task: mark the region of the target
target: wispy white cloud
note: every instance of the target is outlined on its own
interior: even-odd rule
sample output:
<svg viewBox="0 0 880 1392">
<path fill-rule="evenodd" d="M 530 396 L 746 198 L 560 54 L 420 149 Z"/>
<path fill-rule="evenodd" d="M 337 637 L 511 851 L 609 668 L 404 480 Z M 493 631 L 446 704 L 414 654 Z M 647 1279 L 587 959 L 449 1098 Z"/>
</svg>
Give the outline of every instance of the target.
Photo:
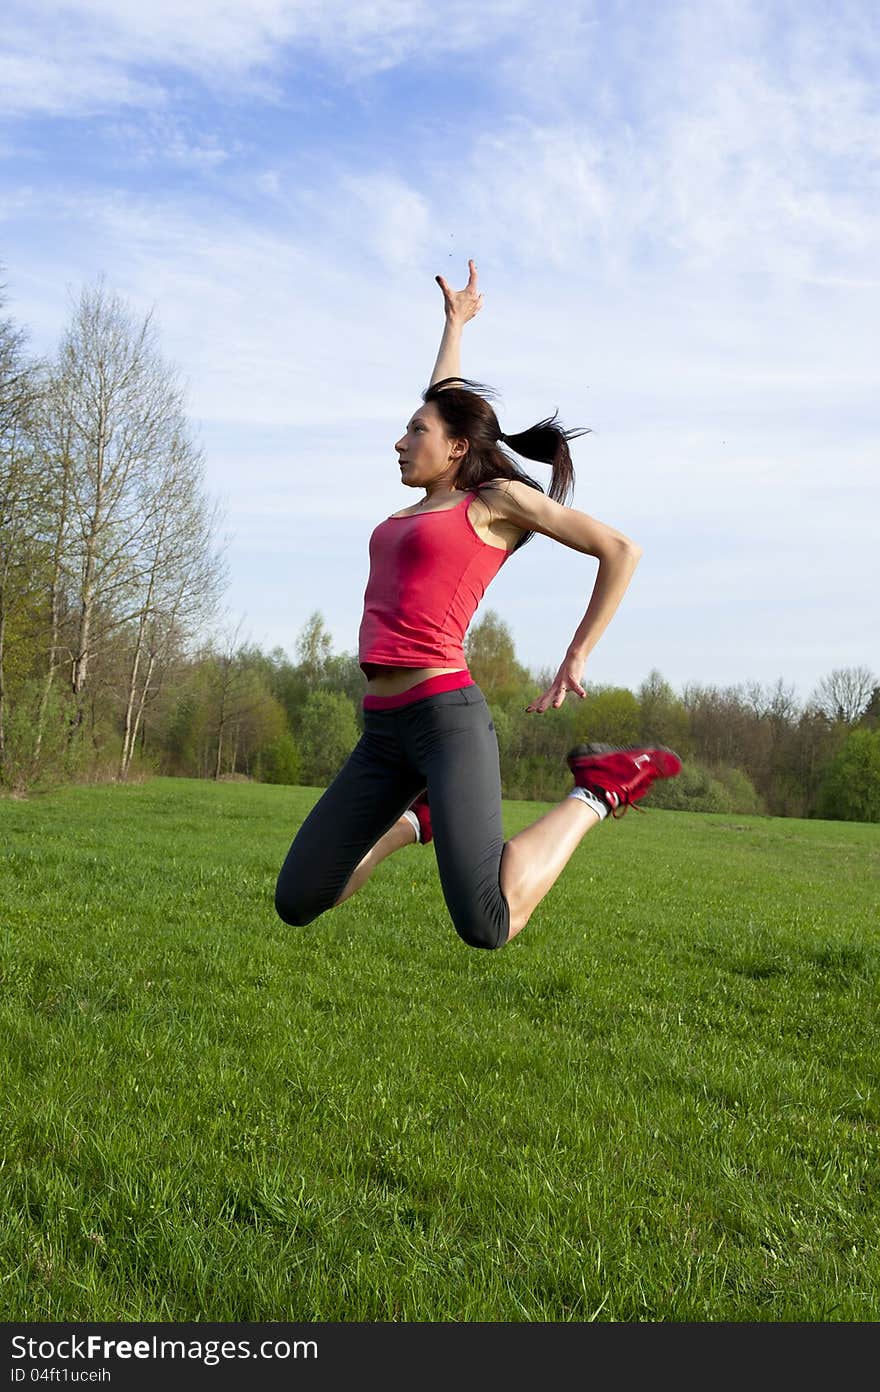
<svg viewBox="0 0 880 1392">
<path fill-rule="evenodd" d="M 21 116 L 40 115 L 83 115 L 124 107 L 149 108 L 163 103 L 164 94 L 156 82 L 136 77 L 119 66 L 90 56 L 81 57 L 78 52 L 65 52 L 62 44 L 57 56 L 37 55 L 32 52 L 33 35 L 19 31 L 7 34 L 8 51 L 0 54 L 0 114 Z"/>
<path fill-rule="evenodd" d="M 227 141 L 215 131 L 190 129 L 192 124 L 169 112 L 155 112 L 136 120 L 107 122 L 102 134 L 117 146 L 120 159 L 124 160 L 128 169 L 144 166 L 169 166 L 201 172 L 215 170 L 231 159 L 241 156 L 245 150 L 244 142 L 237 139 Z"/>
<path fill-rule="evenodd" d="M 216 209 L 184 207 L 176 200 L 114 193 L 81 197 L 58 195 L 44 199 L 39 213 L 48 227 L 65 225 L 77 233 L 57 249 L 51 280 L 44 281 L 44 294 L 53 302 L 56 321 L 68 287 L 105 271 L 112 285 L 141 313 L 154 308 L 167 354 L 182 365 L 190 384 L 190 407 L 199 420 L 222 422 L 227 428 L 280 427 L 301 431 L 347 418 L 364 425 L 391 419 L 399 430 L 403 392 L 416 393 L 427 379 L 436 336 L 434 323 L 413 323 L 411 286 L 421 280 L 420 268 L 395 276 L 369 255 L 353 262 L 340 257 L 323 238 L 324 223 L 301 234 L 261 226 L 240 215 L 215 216 Z M 348 184 L 329 199 L 327 225 L 337 218 L 369 227 L 369 217 L 352 202 L 366 191 L 362 180 L 354 193 Z M 419 200 L 378 179 L 380 187 L 395 194 L 411 222 L 423 213 Z M 442 299 L 434 285 L 426 298 L 439 317 Z M 409 231 L 401 229 L 397 251 L 407 260 Z M 408 349 L 417 342 L 420 365 L 415 376 Z M 380 248 L 385 257 L 395 253 L 395 244 Z M 28 270 L 27 256 L 18 260 L 22 270 Z"/>
<path fill-rule="evenodd" d="M 409 186 L 405 180 L 393 174 L 372 173 L 342 176 L 327 205 L 335 220 L 340 217 L 370 254 L 392 271 L 418 264 L 423 259 L 435 211 L 425 196 Z"/>
<path fill-rule="evenodd" d="M 523 71 L 531 99 L 518 119 L 477 139 L 469 199 L 511 252 L 526 244 L 560 268 L 600 260 L 603 273 L 628 275 L 634 261 L 660 267 L 671 260 L 726 275 L 766 275 L 832 283 L 877 283 L 875 250 L 880 220 L 880 107 L 877 79 L 880 31 L 869 24 L 863 6 L 764 5 L 722 1 L 711 6 L 684 3 L 624 9 L 621 25 L 591 28 L 574 54 L 582 63 L 579 84 L 571 73 L 572 52 L 549 54 Z M 508 59 L 508 78 L 514 83 L 520 52 Z"/>
<path fill-rule="evenodd" d="M 156 105 L 160 80 L 164 91 L 173 87 L 172 73 L 184 73 L 206 87 L 260 89 L 264 96 L 279 95 L 275 81 L 293 61 L 315 55 L 337 73 L 356 81 L 393 68 L 413 56 L 420 62 L 456 53 L 468 54 L 528 31 L 542 12 L 535 0 L 486 0 L 477 8 L 467 0 L 448 0 L 442 7 L 425 0 L 191 0 L 149 0 L 8 0 L 0 78 L 4 92 L 1 110 L 11 113 L 95 114 L 121 107 Z M 152 69 L 151 81 L 142 75 Z"/>
<path fill-rule="evenodd" d="M 365 246 L 390 265 L 414 262 L 435 217 L 470 229 L 476 242 L 527 264 L 537 257 L 559 268 L 599 257 L 603 274 L 626 277 L 634 260 L 677 260 L 728 275 L 771 275 L 830 283 L 876 281 L 875 249 L 880 220 L 880 108 L 870 60 L 878 55 L 878 38 L 857 3 L 831 13 L 821 7 L 764 6 L 744 0 L 635 6 L 611 21 L 598 5 L 566 3 L 554 8 L 553 25 L 541 20 L 534 0 L 497 0 L 476 10 L 462 0 L 440 8 L 419 0 L 354 5 L 348 0 L 196 0 L 186 7 L 164 0 L 145 6 L 122 0 L 29 0 L 26 22 L 15 5 L 7 36 L 5 96 L 9 109 L 81 112 L 144 105 L 146 120 L 124 123 L 133 157 L 212 170 L 230 154 L 224 137 L 188 129 L 178 117 L 154 109 L 169 99 L 170 70 L 210 80 L 281 73 L 297 51 L 321 51 L 343 82 L 415 57 L 498 48 L 499 64 L 486 67 L 486 91 L 528 92 L 520 113 L 487 127 L 477 119 L 469 148 L 452 152 L 441 144 L 433 161 L 433 188 L 413 190 L 385 152 L 376 152 L 386 169 L 333 169 L 339 156 L 328 150 L 328 189 L 314 189 L 313 211 L 320 212 L 334 183 Z M 52 20 L 52 40 L 34 57 L 34 37 Z M 283 190 L 284 174 L 276 169 L 262 187 L 269 194 Z M 614 64 L 615 90 L 603 64 Z"/>
</svg>

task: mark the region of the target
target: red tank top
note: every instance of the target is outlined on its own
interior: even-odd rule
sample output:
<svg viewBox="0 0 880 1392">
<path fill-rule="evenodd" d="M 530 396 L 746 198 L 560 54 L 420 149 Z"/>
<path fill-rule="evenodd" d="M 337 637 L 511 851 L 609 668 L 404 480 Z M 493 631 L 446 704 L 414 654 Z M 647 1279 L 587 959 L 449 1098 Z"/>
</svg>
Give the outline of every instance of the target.
<svg viewBox="0 0 880 1392">
<path fill-rule="evenodd" d="M 486 588 L 510 553 L 479 538 L 467 514 L 474 491 L 454 508 L 388 518 L 373 530 L 369 546 L 370 568 L 359 635 L 359 661 L 362 668 L 366 664 L 407 667 L 466 667 L 463 639 Z"/>
</svg>

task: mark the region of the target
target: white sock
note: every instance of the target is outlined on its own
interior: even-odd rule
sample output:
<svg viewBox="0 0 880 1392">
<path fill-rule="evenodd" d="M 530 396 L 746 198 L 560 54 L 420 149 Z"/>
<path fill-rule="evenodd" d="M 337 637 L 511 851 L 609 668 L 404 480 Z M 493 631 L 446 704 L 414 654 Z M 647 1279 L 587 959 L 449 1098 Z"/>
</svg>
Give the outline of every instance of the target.
<svg viewBox="0 0 880 1392">
<path fill-rule="evenodd" d="M 567 796 L 582 800 L 593 810 L 598 814 L 601 819 L 608 815 L 609 808 L 602 798 L 588 789 L 578 786 Z"/>
<path fill-rule="evenodd" d="M 420 844 L 421 840 L 420 828 L 418 818 L 415 812 L 408 808 L 402 815 L 404 819 L 408 820 L 413 827 L 415 831 L 416 842 Z"/>
</svg>

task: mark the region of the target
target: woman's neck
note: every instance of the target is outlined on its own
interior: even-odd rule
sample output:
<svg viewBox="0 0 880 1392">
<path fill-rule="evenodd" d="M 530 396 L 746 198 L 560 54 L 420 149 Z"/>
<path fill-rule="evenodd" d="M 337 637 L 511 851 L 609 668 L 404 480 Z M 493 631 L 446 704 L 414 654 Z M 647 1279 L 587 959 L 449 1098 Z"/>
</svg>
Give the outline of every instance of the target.
<svg viewBox="0 0 880 1392">
<path fill-rule="evenodd" d="M 457 497 L 460 491 L 454 487 L 447 484 L 427 485 L 425 496 L 416 506 L 421 507 L 431 506 Z"/>
</svg>

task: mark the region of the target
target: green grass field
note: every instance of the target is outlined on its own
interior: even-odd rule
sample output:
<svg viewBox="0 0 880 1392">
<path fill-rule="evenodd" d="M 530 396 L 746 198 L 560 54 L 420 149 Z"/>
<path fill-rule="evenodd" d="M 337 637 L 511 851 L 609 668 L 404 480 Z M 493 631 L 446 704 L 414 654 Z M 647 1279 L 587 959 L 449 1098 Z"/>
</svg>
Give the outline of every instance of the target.
<svg viewBox="0 0 880 1392">
<path fill-rule="evenodd" d="M 459 941 L 446 916 L 431 848 L 412 847 L 386 862 L 360 896 L 305 929 L 287 928 L 273 912 L 274 878 L 315 790 L 157 778 L 139 786 L 70 788 L 28 800 L 0 800 L 0 1017 L 2 1021 L 0 1310 L 5 1321 L 874 1321 L 880 1318 L 880 1079 L 878 1075 L 878 881 L 880 833 L 878 826 L 661 812 L 605 823 L 589 834 L 524 933 L 500 953 L 476 952 Z M 508 835 L 545 810 L 537 804 L 505 803 Z"/>
</svg>

